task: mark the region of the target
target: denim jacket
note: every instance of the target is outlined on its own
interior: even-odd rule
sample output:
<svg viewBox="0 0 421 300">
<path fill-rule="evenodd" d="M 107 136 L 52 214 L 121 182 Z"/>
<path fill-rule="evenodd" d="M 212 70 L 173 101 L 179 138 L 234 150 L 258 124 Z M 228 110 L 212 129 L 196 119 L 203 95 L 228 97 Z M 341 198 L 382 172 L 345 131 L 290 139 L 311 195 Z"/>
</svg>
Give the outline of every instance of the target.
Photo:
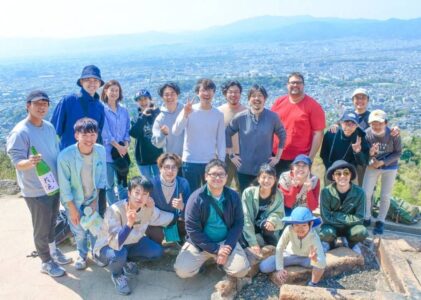
<svg viewBox="0 0 421 300">
<path fill-rule="evenodd" d="M 66 202 L 73 201 L 76 206 L 80 208 L 83 203 L 84 205 L 84 195 L 82 185 L 81 171 L 83 163 L 83 159 L 78 149 L 77 144 L 73 144 L 60 152 L 58 158 L 58 173 L 61 203 L 67 208 Z M 106 186 L 106 159 L 105 148 L 101 145 L 95 143 L 93 151 L 93 166 L 94 192 L 93 199 L 97 198 L 99 189 L 104 189 Z"/>
</svg>

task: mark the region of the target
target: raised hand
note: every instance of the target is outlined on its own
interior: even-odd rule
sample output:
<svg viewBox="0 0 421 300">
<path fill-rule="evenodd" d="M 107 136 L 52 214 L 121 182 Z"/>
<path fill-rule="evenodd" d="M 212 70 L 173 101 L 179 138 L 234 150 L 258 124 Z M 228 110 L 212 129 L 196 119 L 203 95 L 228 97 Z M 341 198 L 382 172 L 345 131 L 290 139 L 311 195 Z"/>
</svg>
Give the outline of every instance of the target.
<svg viewBox="0 0 421 300">
<path fill-rule="evenodd" d="M 284 284 L 286 281 L 288 276 L 288 272 L 284 269 L 277 271 L 276 275 L 277 279 L 280 284 Z"/>
<path fill-rule="evenodd" d="M 310 247 L 310 251 L 308 256 L 313 262 L 317 262 L 317 252 L 316 248 L 312 245 Z"/>
<path fill-rule="evenodd" d="M 130 207 L 128 203 L 126 203 L 126 210 L 127 226 L 132 227 L 133 227 L 134 224 L 136 220 L 136 210 L 132 209 L 130 209 Z"/>
<path fill-rule="evenodd" d="M 354 153 L 359 153 L 361 150 L 361 137 L 359 136 L 357 136 L 356 141 L 354 144 L 351 144 L 352 148 Z"/>
<path fill-rule="evenodd" d="M 391 130 L 391 136 L 394 137 L 399 136 L 400 134 L 400 128 L 398 126 L 394 126 Z"/>
<path fill-rule="evenodd" d="M 166 125 L 162 125 L 164 126 L 161 126 L 160 131 L 163 133 L 161 134 L 168 135 L 169 133 L 169 127 Z"/>
<path fill-rule="evenodd" d="M 184 118 L 186 118 L 190 115 L 193 110 L 192 106 L 194 101 L 194 98 L 188 98 L 183 110 Z"/>
</svg>

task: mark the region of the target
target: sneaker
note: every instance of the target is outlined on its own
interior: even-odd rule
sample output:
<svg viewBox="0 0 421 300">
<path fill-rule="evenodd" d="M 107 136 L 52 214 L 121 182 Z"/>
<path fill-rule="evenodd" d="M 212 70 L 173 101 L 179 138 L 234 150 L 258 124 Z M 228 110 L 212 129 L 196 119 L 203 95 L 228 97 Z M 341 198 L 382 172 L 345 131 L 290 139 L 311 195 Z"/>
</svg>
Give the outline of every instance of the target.
<svg viewBox="0 0 421 300">
<path fill-rule="evenodd" d="M 87 264 L 86 259 L 85 259 L 80 256 L 78 256 L 78 258 L 76 260 L 74 265 L 76 270 L 83 270 L 87 268 Z"/>
<path fill-rule="evenodd" d="M 126 262 L 126 263 L 123 267 L 123 271 L 126 276 L 132 276 L 137 275 L 139 274 L 139 270 L 137 264 L 134 262 Z"/>
<path fill-rule="evenodd" d="M 68 264 L 72 262 L 72 258 L 67 256 L 63 254 L 59 248 L 57 248 L 55 252 L 51 254 L 52 259 L 58 264 L 60 265 L 64 265 Z"/>
<path fill-rule="evenodd" d="M 92 259 L 91 259 L 97 266 L 102 268 L 107 266 L 108 264 L 109 263 L 105 263 L 100 260 L 94 253 L 92 256 Z"/>
<path fill-rule="evenodd" d="M 363 224 L 365 227 L 369 227 L 371 224 L 371 219 L 365 220 L 367 219 L 364 219 Z"/>
<path fill-rule="evenodd" d="M 325 253 L 329 251 L 330 249 L 331 248 L 329 243 L 324 241 L 322 241 L 322 244 L 323 250 Z"/>
<path fill-rule="evenodd" d="M 131 292 L 131 290 L 129 286 L 127 278 L 125 275 L 122 274 L 117 276 L 113 275 L 111 277 L 112 281 L 114 284 L 117 292 L 122 295 L 129 295 Z"/>
<path fill-rule="evenodd" d="M 340 237 L 341 243 L 343 248 L 344 247 L 349 248 L 349 243 L 346 237 Z"/>
<path fill-rule="evenodd" d="M 356 254 L 361 255 L 362 255 L 362 252 L 360 247 L 360 243 L 355 244 L 352 248 L 352 249 Z"/>
<path fill-rule="evenodd" d="M 65 270 L 52 260 L 49 261 L 42 264 L 41 272 L 49 275 L 52 277 L 60 277 L 64 275 L 65 274 Z"/>
<path fill-rule="evenodd" d="M 373 234 L 376 235 L 382 235 L 384 232 L 384 223 L 380 221 L 376 221 L 375 223 L 375 227 L 373 229 Z"/>
<path fill-rule="evenodd" d="M 315 283 L 310 280 L 307 284 L 307 286 L 314 287 L 318 287 L 318 283 Z"/>
</svg>

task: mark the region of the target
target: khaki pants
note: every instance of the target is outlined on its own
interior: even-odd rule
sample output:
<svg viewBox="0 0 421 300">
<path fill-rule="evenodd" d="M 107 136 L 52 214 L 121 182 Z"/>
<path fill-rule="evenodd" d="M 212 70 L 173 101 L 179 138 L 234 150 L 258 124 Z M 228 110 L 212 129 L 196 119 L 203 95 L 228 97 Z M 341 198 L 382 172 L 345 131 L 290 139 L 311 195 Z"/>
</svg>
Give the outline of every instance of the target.
<svg viewBox="0 0 421 300">
<path fill-rule="evenodd" d="M 176 274 L 181 278 L 187 278 L 195 276 L 199 271 L 201 266 L 209 259 L 216 259 L 216 255 L 205 251 L 200 251 L 197 247 L 187 241 L 183 246 L 175 261 L 174 267 Z M 240 278 L 246 276 L 246 275 L 250 269 L 250 266 L 245 253 L 238 242 L 229 256 L 226 263 L 223 268 L 227 275 Z M 224 241 L 219 244 L 224 244 Z"/>
</svg>

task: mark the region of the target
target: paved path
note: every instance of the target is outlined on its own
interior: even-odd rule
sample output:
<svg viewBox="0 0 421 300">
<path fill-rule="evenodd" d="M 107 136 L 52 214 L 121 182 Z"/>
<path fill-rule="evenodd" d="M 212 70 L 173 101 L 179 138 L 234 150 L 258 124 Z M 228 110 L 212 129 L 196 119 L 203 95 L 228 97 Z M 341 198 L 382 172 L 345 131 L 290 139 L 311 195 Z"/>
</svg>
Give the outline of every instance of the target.
<svg viewBox="0 0 421 300">
<path fill-rule="evenodd" d="M 72 264 L 65 266 L 68 276 L 54 279 L 40 272 L 40 258 L 25 257 L 35 249 L 32 237 L 32 226 L 29 211 L 23 199 L 16 196 L 0 196 L 0 209 L 1 213 L 0 224 L 0 299 L 57 299 L 61 300 L 70 299 L 145 299 L 149 300 L 158 299 L 209 299 L 215 283 L 224 275 L 211 266 L 202 274 L 188 280 L 182 280 L 177 277 L 172 269 L 174 256 L 168 256 L 161 262 L 146 264 L 146 267 L 142 267 L 139 275 L 129 280 L 133 291 L 131 296 L 120 296 L 116 294 L 107 269 L 99 268 L 90 264 L 88 269 L 84 271 L 76 271 Z M 77 255 L 73 247 L 67 244 L 62 250 L 75 259 Z"/>
</svg>

